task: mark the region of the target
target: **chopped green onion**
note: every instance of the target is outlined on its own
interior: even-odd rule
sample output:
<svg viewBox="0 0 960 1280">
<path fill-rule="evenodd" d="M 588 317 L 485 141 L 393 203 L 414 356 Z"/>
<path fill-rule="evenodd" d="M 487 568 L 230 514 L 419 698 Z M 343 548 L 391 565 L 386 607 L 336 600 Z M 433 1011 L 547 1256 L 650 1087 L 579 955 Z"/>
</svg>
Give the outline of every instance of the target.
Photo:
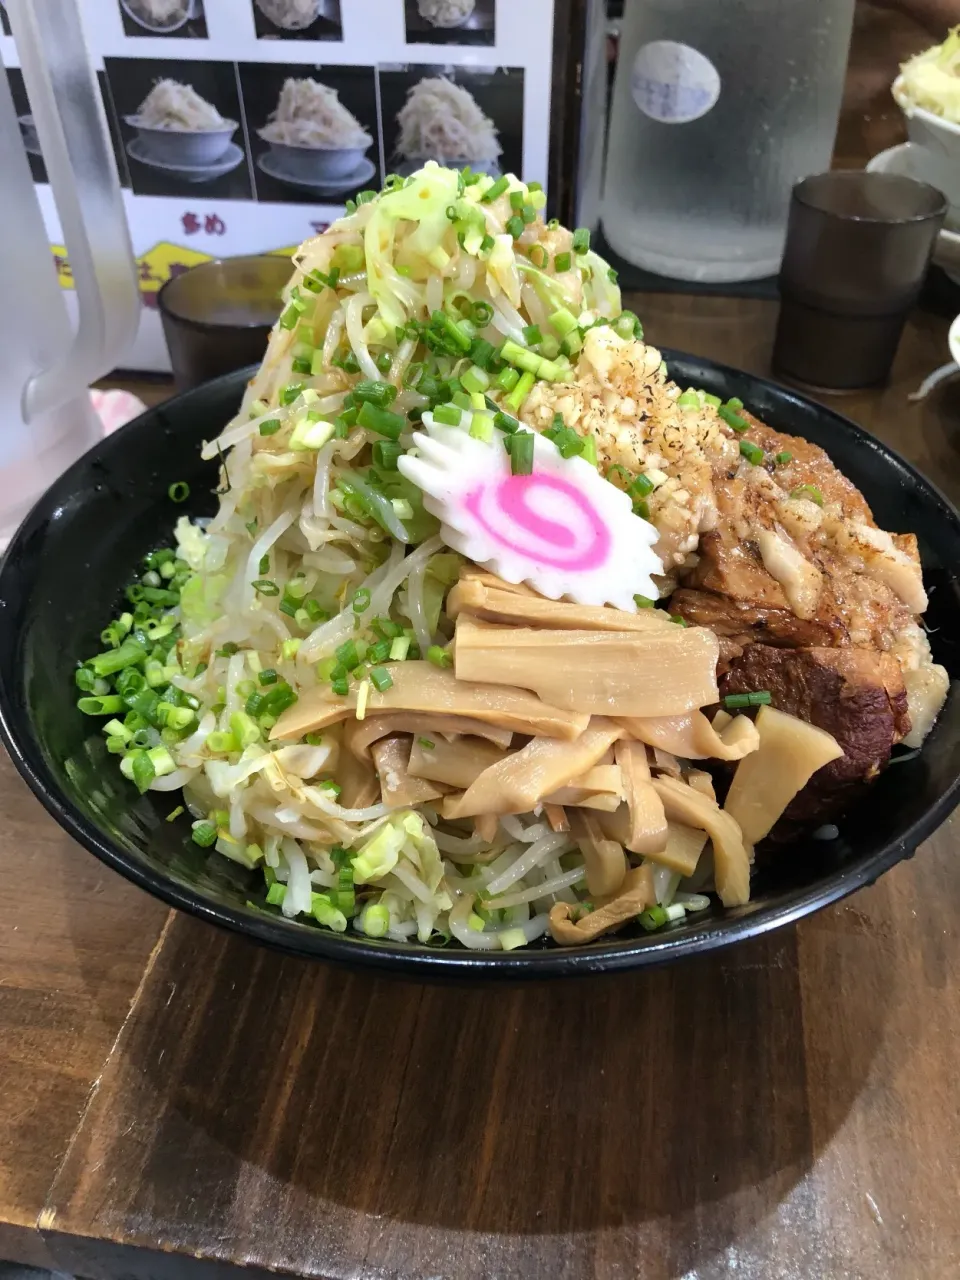
<svg viewBox="0 0 960 1280">
<path fill-rule="evenodd" d="M 679 614 L 674 614 L 670 616 L 671 622 L 682 627 L 686 627 L 688 624 L 685 618 Z"/>
<path fill-rule="evenodd" d="M 190 486 L 184 481 L 179 481 L 170 485 L 168 489 L 168 495 L 171 500 L 176 503 L 183 503 L 190 495 Z"/>
<path fill-rule="evenodd" d="M 452 404 L 440 404 L 435 407 L 433 411 L 434 421 L 440 424 L 455 427 L 460 425 L 462 420 L 462 412 L 460 408 Z"/>
<path fill-rule="evenodd" d="M 549 322 L 562 339 L 578 328 L 577 320 L 568 308 L 560 308 L 549 317 Z"/>
<path fill-rule="evenodd" d="M 476 366 L 471 366 L 460 377 L 461 384 L 467 391 L 473 394 L 483 394 L 490 386 L 490 378 L 486 371 Z"/>
<path fill-rule="evenodd" d="M 185 812 L 184 806 L 180 805 L 172 810 L 166 817 L 165 821 L 171 823 L 174 821 Z"/>
<path fill-rule="evenodd" d="M 390 642 L 390 647 L 388 656 L 390 661 L 403 661 L 407 659 L 411 644 L 410 638 L 405 636 L 398 636 Z"/>
<path fill-rule="evenodd" d="M 654 599 L 638 594 L 633 596 L 636 606 L 641 609 L 654 608 L 656 603 Z"/>
<path fill-rule="evenodd" d="M 130 756 L 124 758 L 131 760 L 132 770 L 132 779 L 141 794 L 145 793 L 157 775 L 152 758 L 146 750 L 136 750 Z"/>
<path fill-rule="evenodd" d="M 752 465 L 761 465 L 765 457 L 763 449 L 757 445 L 749 441 L 742 439 L 739 443 L 739 450 L 741 455 Z"/>
<path fill-rule="evenodd" d="M 378 938 L 385 936 L 390 927 L 390 919 L 388 907 L 378 904 L 370 904 L 364 910 L 360 918 L 362 930 L 367 937 Z"/>
<path fill-rule="evenodd" d="M 374 431 L 392 440 L 397 440 L 405 426 L 405 421 L 402 416 L 379 407 L 366 400 L 362 405 L 358 414 L 357 422 L 360 426 Z"/>
<path fill-rule="evenodd" d="M 505 400 L 506 407 L 515 413 L 519 411 L 534 385 L 535 379 L 533 372 L 525 371 L 520 377 L 512 392 L 508 394 Z"/>
<path fill-rule="evenodd" d="M 471 437 L 487 443 L 492 442 L 494 428 L 493 419 L 489 414 L 479 412 L 474 414 L 469 433 Z"/>
<path fill-rule="evenodd" d="M 215 842 L 217 838 L 217 830 L 213 823 L 205 820 L 201 820 L 193 823 L 191 837 L 194 843 L 201 847 L 206 848 L 212 846 Z"/>
<path fill-rule="evenodd" d="M 361 588 L 355 593 L 352 603 L 352 609 L 355 614 L 360 614 L 370 607 L 371 599 L 371 594 L 368 588 Z"/>
<path fill-rule="evenodd" d="M 821 507 L 825 504 L 822 493 L 816 485 L 810 484 L 804 484 L 791 491 L 789 496 L 794 499 L 802 498 L 806 498 Z"/>
<path fill-rule="evenodd" d="M 506 442 L 510 454 L 512 474 L 516 476 L 531 475 L 533 471 L 534 453 L 534 434 L 528 431 L 518 432 L 507 438 Z"/>
<path fill-rule="evenodd" d="M 481 203 L 487 203 L 492 202 L 501 196 L 509 188 L 509 178 L 504 176 L 495 181 L 481 197 Z"/>
<path fill-rule="evenodd" d="M 478 300 L 472 304 L 471 311 L 471 318 L 476 325 L 480 328 L 486 327 L 491 321 L 494 315 L 494 308 L 490 303 L 484 300 Z"/>
<path fill-rule="evenodd" d="M 508 219 L 505 225 L 505 230 L 515 240 L 519 238 L 523 233 L 525 229 L 525 223 L 523 219 L 519 214 L 515 214 Z"/>
<path fill-rule="evenodd" d="M 101 697 L 83 697 L 76 702 L 80 711 L 88 715 L 114 715 L 124 709 L 125 703 L 119 695 L 112 695 Z"/>
<path fill-rule="evenodd" d="M 253 581 L 252 586 L 257 593 L 264 596 L 272 597 L 280 594 L 280 589 L 274 581 L 265 578 L 261 578 Z"/>
<path fill-rule="evenodd" d="M 598 459 L 596 437 L 593 433 L 588 433 L 583 439 L 583 444 L 582 457 L 592 465 L 596 467 L 598 464 Z"/>
<path fill-rule="evenodd" d="M 345 642 L 335 650 L 335 655 L 340 666 L 347 670 L 352 670 L 360 664 L 360 658 L 355 641 L 352 639 Z"/>
<path fill-rule="evenodd" d="M 428 648 L 426 656 L 427 661 L 439 668 L 444 669 L 450 669 L 453 665 L 453 657 L 451 653 L 439 645 L 432 645 Z"/>
<path fill-rule="evenodd" d="M 261 732 L 259 727 L 245 711 L 236 711 L 230 717 L 230 725 L 233 736 L 239 744 L 241 748 L 245 748 L 259 741 L 261 737 Z"/>
<path fill-rule="evenodd" d="M 287 385 L 281 389 L 279 397 L 280 403 L 285 406 L 292 404 L 304 391 L 304 383 L 293 383 Z"/>
<path fill-rule="evenodd" d="M 634 478 L 626 491 L 631 497 L 638 498 L 643 498 L 648 496 L 654 489 L 654 483 L 646 474 L 640 474 Z"/>
<path fill-rule="evenodd" d="M 475 366 L 488 372 L 496 359 L 496 349 L 493 344 L 484 339 L 475 339 L 470 349 L 469 356 Z"/>
<path fill-rule="evenodd" d="M 772 698 L 770 691 L 763 690 L 747 693 L 726 695 L 723 700 L 724 706 L 729 710 L 736 710 L 771 704 Z"/>
<path fill-rule="evenodd" d="M 569 252 L 566 252 L 555 255 L 554 262 L 555 271 L 559 274 L 564 273 L 570 270 L 572 265 L 572 256 Z"/>
<path fill-rule="evenodd" d="M 374 687 L 377 691 L 382 693 L 391 688 L 393 684 L 393 680 L 389 671 L 383 667 L 375 666 L 370 669 L 369 678 Z"/>
<path fill-rule="evenodd" d="M 421 748 L 428 750 L 435 750 L 435 743 L 434 741 L 424 737 L 419 737 L 417 741 Z"/>
<path fill-rule="evenodd" d="M 359 382 L 352 388 L 351 393 L 356 401 L 373 404 L 383 408 L 388 407 L 395 399 L 397 395 L 397 388 L 389 383 L 366 380 Z"/>
<path fill-rule="evenodd" d="M 537 346 L 542 342 L 543 336 L 539 326 L 534 323 L 525 327 L 523 330 L 524 339 L 528 346 Z"/>
<path fill-rule="evenodd" d="M 215 754 L 227 754 L 239 750 L 239 743 L 232 732 L 217 731 L 209 734 L 206 740 L 206 744 L 209 750 Z"/>
<path fill-rule="evenodd" d="M 573 252 L 579 255 L 589 252 L 591 235 L 589 229 L 581 227 L 575 230 L 573 236 Z"/>
<path fill-rule="evenodd" d="M 681 409 L 694 409 L 699 410 L 701 406 L 700 398 L 696 391 L 688 390 L 682 393 L 678 398 L 676 402 Z"/>
<path fill-rule="evenodd" d="M 785 465 L 792 461 L 793 457 L 792 453 L 785 451 L 781 451 L 775 455 L 775 461 L 777 465 Z"/>
<path fill-rule="evenodd" d="M 736 397 L 731 397 L 726 403 L 728 408 L 737 413 L 745 407 L 743 401 Z"/>
<path fill-rule="evenodd" d="M 667 911 L 662 907 L 657 905 L 644 910 L 638 917 L 638 921 L 643 929 L 648 932 L 653 932 L 660 928 L 668 922 Z"/>
<path fill-rule="evenodd" d="M 520 378 L 520 372 L 512 366 L 508 366 L 501 371 L 496 380 L 496 385 L 504 391 L 509 392 L 514 389 Z"/>
<path fill-rule="evenodd" d="M 719 415 L 734 431 L 741 432 L 748 429 L 749 425 L 747 420 L 741 417 L 727 405 L 721 405 L 717 411 Z"/>
<path fill-rule="evenodd" d="M 286 893 L 286 885 L 280 881 L 276 881 L 269 886 L 266 897 L 267 905 L 278 906 L 282 905 Z"/>
<path fill-rule="evenodd" d="M 398 442 L 387 440 L 379 440 L 374 442 L 372 450 L 372 456 L 374 465 L 385 471 L 397 471 L 399 458 L 403 454 L 403 450 Z"/>
<path fill-rule="evenodd" d="M 703 395 L 704 403 L 718 409 L 722 402 L 720 397 L 709 393 L 704 392 Z"/>
<path fill-rule="evenodd" d="M 97 677 L 104 677 L 114 674 L 131 665 L 140 664 L 146 657 L 146 648 L 133 639 L 127 639 L 117 649 L 99 654 L 90 660 L 89 666 Z"/>
</svg>

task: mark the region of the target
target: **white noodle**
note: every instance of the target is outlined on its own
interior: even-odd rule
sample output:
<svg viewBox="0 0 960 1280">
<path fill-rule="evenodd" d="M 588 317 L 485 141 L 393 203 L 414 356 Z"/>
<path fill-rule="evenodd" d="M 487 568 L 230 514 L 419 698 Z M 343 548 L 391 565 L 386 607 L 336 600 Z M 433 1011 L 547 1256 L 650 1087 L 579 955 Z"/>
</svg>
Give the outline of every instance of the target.
<svg viewBox="0 0 960 1280">
<path fill-rule="evenodd" d="M 286 893 L 281 907 L 283 914 L 289 918 L 302 914 L 309 914 L 311 907 L 311 885 L 309 871 L 305 856 L 296 841 L 286 837 L 282 842 L 281 848 L 288 867 L 289 875 Z"/>
<path fill-rule="evenodd" d="M 199 132 L 236 128 L 235 122 L 226 120 L 213 105 L 200 96 L 192 87 L 170 79 L 163 79 L 158 81 L 139 107 L 137 115 L 139 123 L 150 128 L 174 131 Z"/>
<path fill-rule="evenodd" d="M 497 895 L 512 884 L 521 879 L 548 857 L 560 853 L 570 842 L 568 833 L 557 833 L 544 836 L 537 840 L 506 870 L 488 883 L 485 891 L 488 896 Z"/>
<path fill-rule="evenodd" d="M 585 878 L 586 868 L 581 866 L 544 882 L 534 887 L 493 899 L 484 900 L 487 910 L 502 909 L 525 903 L 534 902 L 579 884 Z"/>
<path fill-rule="evenodd" d="M 320 149 L 364 149 L 372 143 L 372 137 L 346 107 L 340 103 L 338 93 L 330 87 L 310 78 L 298 79 L 290 77 L 284 83 L 277 105 L 267 124 L 259 130 L 260 137 L 269 142 Z"/>
<path fill-rule="evenodd" d="M 487 162 L 495 161 L 502 152 L 495 123 L 483 113 L 475 99 L 467 90 L 444 77 L 426 77 L 409 91 L 407 99 L 397 118 L 400 128 L 397 150 L 402 157 L 419 160 Z"/>
<path fill-rule="evenodd" d="M 525 827 L 516 815 L 500 815 L 500 823 L 513 839 L 526 843 L 532 843 L 551 833 L 548 824 L 541 823 Z"/>
</svg>

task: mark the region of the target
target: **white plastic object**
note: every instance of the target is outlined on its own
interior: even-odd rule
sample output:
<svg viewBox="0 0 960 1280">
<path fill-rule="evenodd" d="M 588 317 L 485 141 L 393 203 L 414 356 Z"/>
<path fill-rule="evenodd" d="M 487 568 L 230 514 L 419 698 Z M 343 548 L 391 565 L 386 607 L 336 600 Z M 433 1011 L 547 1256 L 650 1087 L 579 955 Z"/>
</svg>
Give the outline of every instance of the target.
<svg viewBox="0 0 960 1280">
<path fill-rule="evenodd" d="M 611 605 L 635 613 L 635 594 L 655 599 L 659 593 L 650 576 L 664 571 L 652 548 L 659 535 L 650 523 L 633 514 L 630 498 L 599 475 L 595 467 L 580 457 L 563 458 L 552 441 L 535 433 L 532 474 L 515 476 L 500 432 L 489 442 L 471 436 L 472 415 L 466 413 L 456 428 L 436 423 L 429 411 L 423 415 L 424 430 L 413 434 L 418 453 L 401 455 L 398 465 L 402 474 L 424 492 L 424 507 L 440 520 L 445 543 L 510 583 L 524 582 L 549 599 L 567 598 L 582 605 Z"/>
<path fill-rule="evenodd" d="M 4 198 L 0 206 L 0 277 L 4 282 L 3 339 L 0 343 L 0 533 L 9 532 L 43 490 L 100 436 L 99 427 L 87 394 L 88 385 L 114 367 L 135 335 L 141 313 L 136 271 L 107 123 L 76 0 L 7 0 L 6 6 L 33 118 L 75 283 L 78 318 L 76 332 L 71 329 L 6 77 L 0 77 L 0 148 L 4 157 Z"/>
</svg>

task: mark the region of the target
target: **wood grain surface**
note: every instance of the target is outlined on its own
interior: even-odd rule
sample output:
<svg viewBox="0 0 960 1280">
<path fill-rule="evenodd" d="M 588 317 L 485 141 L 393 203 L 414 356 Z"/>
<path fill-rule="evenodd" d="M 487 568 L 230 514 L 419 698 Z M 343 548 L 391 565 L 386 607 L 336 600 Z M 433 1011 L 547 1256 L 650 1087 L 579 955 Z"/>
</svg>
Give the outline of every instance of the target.
<svg viewBox="0 0 960 1280">
<path fill-rule="evenodd" d="M 8 768 L 0 773 L 0 854 L 8 883 L 0 948 L 0 1224 L 0 1254 L 48 1260 L 94 1280 L 216 1275 L 236 1267 L 340 1280 L 510 1280 L 530 1277 L 737 1280 L 940 1280 L 960 1274 L 960 1121 L 955 1080 L 960 1038 L 958 823 L 948 823 L 918 853 L 871 888 L 798 926 L 713 957 L 641 975 L 505 989 L 421 987 L 280 957 L 154 904 L 60 836 Z M 960 392 L 947 388 L 920 406 L 905 397 L 945 356 L 945 322 L 920 314 L 910 323 L 889 388 L 832 401 L 911 457 L 957 499 Z M 652 340 L 765 372 L 776 313 L 772 303 L 676 296 L 632 299 Z"/>
</svg>

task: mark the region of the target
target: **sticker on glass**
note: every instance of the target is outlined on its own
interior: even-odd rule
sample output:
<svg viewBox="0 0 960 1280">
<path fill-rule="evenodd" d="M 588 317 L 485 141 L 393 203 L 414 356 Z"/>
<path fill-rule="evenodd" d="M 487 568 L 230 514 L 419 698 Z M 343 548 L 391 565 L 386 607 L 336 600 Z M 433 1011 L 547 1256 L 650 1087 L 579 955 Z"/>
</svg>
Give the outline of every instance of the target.
<svg viewBox="0 0 960 1280">
<path fill-rule="evenodd" d="M 655 41 L 641 47 L 635 58 L 631 80 L 632 95 L 637 105 L 649 118 L 666 123 L 688 123 L 698 119 L 711 110 L 719 98 L 721 85 L 719 73 L 711 61 L 697 50 L 687 45 L 671 41 Z"/>
</svg>

